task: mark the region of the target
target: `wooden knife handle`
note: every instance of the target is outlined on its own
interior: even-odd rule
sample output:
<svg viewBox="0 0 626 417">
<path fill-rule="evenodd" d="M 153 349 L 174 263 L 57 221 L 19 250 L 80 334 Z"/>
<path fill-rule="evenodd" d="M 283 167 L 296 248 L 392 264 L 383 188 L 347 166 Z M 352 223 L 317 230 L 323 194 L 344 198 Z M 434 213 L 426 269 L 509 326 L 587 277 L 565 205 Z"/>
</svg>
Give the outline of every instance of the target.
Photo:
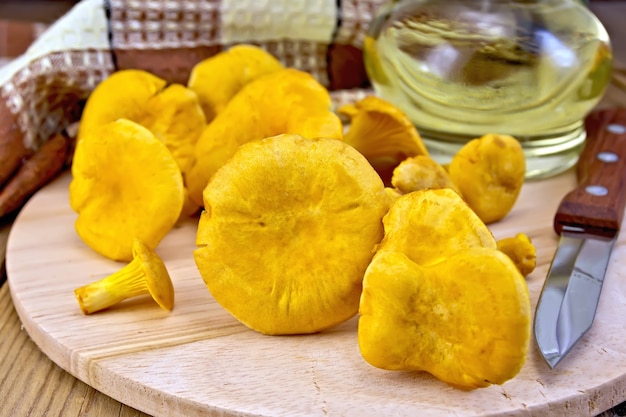
<svg viewBox="0 0 626 417">
<path fill-rule="evenodd" d="M 560 203 L 554 221 L 554 230 L 560 235 L 565 225 L 568 231 L 576 231 L 612 238 L 618 233 L 624 213 L 626 201 L 626 109 L 612 109 L 593 112 L 586 119 L 587 140 L 578 162 L 578 187 L 567 194 Z"/>
</svg>

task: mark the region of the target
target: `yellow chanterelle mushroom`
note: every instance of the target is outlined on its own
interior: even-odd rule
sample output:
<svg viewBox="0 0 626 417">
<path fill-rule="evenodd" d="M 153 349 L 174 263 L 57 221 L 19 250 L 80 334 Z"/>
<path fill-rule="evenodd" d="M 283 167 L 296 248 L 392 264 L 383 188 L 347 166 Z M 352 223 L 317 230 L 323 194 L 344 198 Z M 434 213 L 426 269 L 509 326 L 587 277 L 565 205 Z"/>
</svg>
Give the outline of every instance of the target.
<svg viewBox="0 0 626 417">
<path fill-rule="evenodd" d="M 204 190 L 205 209 L 199 221 L 194 258 L 204 281 L 216 300 L 237 319 L 252 329 L 265 334 L 301 334 L 318 332 L 347 320 L 357 312 L 363 274 L 375 247 L 382 237 L 382 218 L 389 206 L 389 198 L 379 177 L 361 154 L 341 141 L 334 139 L 310 140 L 301 136 L 286 134 L 251 142 L 241 146 L 237 152 L 215 175 Z"/>
<path fill-rule="evenodd" d="M 526 163 L 524 153 L 520 143 L 514 137 L 507 135 L 488 134 L 478 138 L 474 139 L 464 145 L 453 157 L 449 166 L 449 176 L 467 203 L 476 213 L 482 221 L 489 224 L 503 219 L 512 209 L 521 191 L 526 173 Z"/>
<path fill-rule="evenodd" d="M 192 68 L 187 86 L 197 94 L 208 122 L 212 121 L 216 115 L 223 111 L 229 101 L 247 84 L 260 76 L 283 69 L 282 65 L 274 56 L 257 46 L 244 44 L 239 44 L 199 62 Z"/>
<path fill-rule="evenodd" d="M 81 116 L 77 137 L 78 142 L 84 136 L 86 131 L 121 118 L 135 120 L 143 115 L 146 110 L 146 103 L 166 87 L 166 81 L 146 71 L 130 69 L 116 72 L 105 79 L 90 93 Z"/>
<path fill-rule="evenodd" d="M 529 346 L 531 316 L 529 295 L 525 280 L 511 259 L 498 249 L 495 240 L 486 226 L 454 190 L 444 188 L 417 191 L 398 197 L 383 220 L 385 235 L 365 273 L 360 304 L 360 317 L 358 325 L 358 340 L 361 354 L 368 363 L 383 369 L 424 371 L 453 386 L 468 389 L 503 383 L 517 375 L 525 361 Z"/>
<path fill-rule="evenodd" d="M 534 271 L 536 264 L 536 249 L 531 240 L 525 233 L 519 233 L 514 236 L 501 239 L 497 241 L 497 246 L 499 250 L 503 252 L 512 259 L 522 275 L 527 276 Z"/>
<path fill-rule="evenodd" d="M 180 215 L 184 200 L 184 190 L 181 172 L 174 158 L 163 143 L 148 130 L 132 121 L 121 119 L 90 130 L 77 145 L 71 169 L 73 177 L 69 187 L 70 206 L 78 214 L 75 225 L 78 236 L 92 249 L 110 259 L 124 261 L 132 259 L 133 239 L 140 239 L 150 248 L 155 248 L 176 222 Z"/>
<path fill-rule="evenodd" d="M 337 111 L 350 119 L 350 125 L 344 137 L 344 141 L 355 148 L 367 158 L 386 184 L 390 184 L 393 169 L 401 162 L 407 158 L 419 155 L 428 155 L 428 151 L 415 127 L 408 117 L 398 108 L 392 104 L 376 96 L 369 96 L 355 103 L 343 106 Z"/>
<path fill-rule="evenodd" d="M 122 118 L 135 122 L 151 131 L 158 139 L 164 143 L 174 157 L 185 179 L 193 161 L 196 142 L 207 123 L 198 97 L 194 91 L 180 84 L 167 85 L 166 81 L 144 70 L 128 69 L 115 72 L 100 83 L 89 96 L 82 114 L 77 139 L 79 143 L 93 129 Z M 187 199 L 184 214 L 196 213 L 199 207 Z"/>
<path fill-rule="evenodd" d="M 232 157 L 241 145 L 251 141 L 282 134 L 297 134 L 309 138 L 331 138 L 340 139 L 343 135 L 343 128 L 340 118 L 331 110 L 332 104 L 329 92 L 309 73 L 293 69 L 283 69 L 259 77 L 244 86 L 226 105 L 213 121 L 207 125 L 196 144 L 195 153 L 196 158 L 187 178 L 190 198 L 198 205 L 202 205 L 202 193 L 210 179 L 220 167 Z"/>
<path fill-rule="evenodd" d="M 391 184 L 402 194 L 425 189 L 450 188 L 458 192 L 456 185 L 451 180 L 445 168 L 430 157 L 426 155 L 416 155 L 418 156 L 408 158 L 403 161 L 393 170 L 393 174 L 391 180 Z"/>
<path fill-rule="evenodd" d="M 74 290 L 75 296 L 83 313 L 90 314 L 112 306 L 126 299 L 143 295 L 149 295 L 162 309 L 172 311 L 174 302 L 174 289 L 168 272 L 161 258 L 152 250 L 139 240 L 134 240 L 133 245 L 133 260 L 120 270 L 100 280 Z"/>
</svg>

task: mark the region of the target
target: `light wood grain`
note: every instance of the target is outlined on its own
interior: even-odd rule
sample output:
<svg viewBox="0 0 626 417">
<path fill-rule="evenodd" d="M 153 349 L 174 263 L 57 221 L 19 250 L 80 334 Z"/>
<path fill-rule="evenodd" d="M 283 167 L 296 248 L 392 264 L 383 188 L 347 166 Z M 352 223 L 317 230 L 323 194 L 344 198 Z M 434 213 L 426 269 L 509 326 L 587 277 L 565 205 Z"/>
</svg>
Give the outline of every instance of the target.
<svg viewBox="0 0 626 417">
<path fill-rule="evenodd" d="M 147 417 L 147 415 L 114 400 L 75 378 L 53 363 L 32 341 L 22 327 L 11 301 L 8 284 L 0 287 L 0 352 L 0 415 L 20 417 L 29 416 L 99 417 L 106 416 L 131 417 Z"/>
<path fill-rule="evenodd" d="M 185 222 L 170 233 L 158 248 L 171 273 L 176 293 L 175 309 L 170 315 L 145 298 L 126 302 L 106 312 L 83 317 L 73 297 L 73 289 L 115 271 L 123 265 L 105 260 L 84 246 L 73 230 L 74 215 L 67 205 L 68 174 L 63 176 L 38 193 L 21 212 L 11 231 L 7 251 L 7 269 L 13 302 L 26 330 L 42 351 L 61 367 L 98 390 L 126 404 L 153 415 L 186 416 L 214 414 L 227 415 L 425 415 L 434 416 L 469 415 L 565 415 L 594 416 L 626 399 L 626 335 L 624 331 L 626 282 L 620 262 L 626 257 L 623 237 L 616 245 L 594 327 L 554 371 L 549 369 L 532 345 L 525 367 L 516 378 L 502 385 L 470 392 L 455 390 L 423 373 L 381 371 L 366 364 L 357 352 L 355 319 L 317 336 L 268 337 L 248 330 L 227 314 L 211 297 L 194 265 L 193 255 L 196 221 Z M 527 183 L 515 208 L 505 221 L 491 227 L 498 238 L 525 231 L 537 245 L 539 266 L 527 280 L 533 305 L 537 298 L 557 241 L 551 228 L 552 216 L 561 196 L 575 183 L 572 171 L 549 180 Z"/>
<path fill-rule="evenodd" d="M 0 285 L 0 399 L 0 415 L 15 417 L 35 416 L 94 417 L 112 416 L 121 417 L 150 417 L 127 405 L 122 404 L 78 380 L 53 363 L 35 344 L 24 330 L 12 303 L 8 285 Z M 4 265 L 6 244 L 14 216 L 5 216 L 0 223 L 0 264 Z M 0 273 L 0 282 L 4 282 L 6 276 L 3 269 Z"/>
</svg>

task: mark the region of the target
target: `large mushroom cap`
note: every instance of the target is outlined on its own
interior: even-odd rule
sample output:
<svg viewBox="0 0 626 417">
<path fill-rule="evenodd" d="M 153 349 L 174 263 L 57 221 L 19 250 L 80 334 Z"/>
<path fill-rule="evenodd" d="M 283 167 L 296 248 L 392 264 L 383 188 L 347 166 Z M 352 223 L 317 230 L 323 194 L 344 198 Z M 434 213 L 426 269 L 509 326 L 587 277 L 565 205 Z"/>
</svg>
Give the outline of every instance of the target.
<svg viewBox="0 0 626 417">
<path fill-rule="evenodd" d="M 78 213 L 75 225 L 77 233 L 84 242 L 97 252 L 111 259 L 128 261 L 132 259 L 132 245 L 135 238 L 142 240 L 149 247 L 154 249 L 176 222 L 182 210 L 184 195 L 182 175 L 172 155 L 164 144 L 145 128 L 131 121 L 122 119 L 87 131 L 77 145 L 72 166 L 72 179 L 69 189 L 71 208 Z"/>
<path fill-rule="evenodd" d="M 218 171 L 204 191 L 205 209 L 199 223 L 194 257 L 203 278 L 216 300 L 235 317 L 252 329 L 268 334 L 313 333 L 335 325 L 353 316 L 357 311 L 363 274 L 382 235 L 382 218 L 391 203 L 381 180 L 362 155 L 340 140 L 330 139 L 309 140 L 298 135 L 281 135 L 246 144 Z"/>
<path fill-rule="evenodd" d="M 359 347 L 365 360 L 375 366 L 385 369 L 426 371 L 447 383 L 465 389 L 482 387 L 492 384 L 501 384 L 519 372 L 526 358 L 530 337 L 530 302 L 526 282 L 511 259 L 498 249 L 491 232 L 455 191 L 445 188 L 415 191 L 398 197 L 383 220 L 385 235 L 365 273 L 360 303 L 358 333 Z"/>
<path fill-rule="evenodd" d="M 473 247 L 451 254 L 436 265 L 426 266 L 413 262 L 402 252 L 378 251 L 365 274 L 358 327 L 358 342 L 362 356 L 369 363 L 382 369 L 399 370 L 426 371 L 450 385 L 467 390 L 503 383 L 517 375 L 525 362 L 529 348 L 531 316 L 530 301 L 525 281 L 511 260 L 504 254 L 493 248 Z"/>
</svg>

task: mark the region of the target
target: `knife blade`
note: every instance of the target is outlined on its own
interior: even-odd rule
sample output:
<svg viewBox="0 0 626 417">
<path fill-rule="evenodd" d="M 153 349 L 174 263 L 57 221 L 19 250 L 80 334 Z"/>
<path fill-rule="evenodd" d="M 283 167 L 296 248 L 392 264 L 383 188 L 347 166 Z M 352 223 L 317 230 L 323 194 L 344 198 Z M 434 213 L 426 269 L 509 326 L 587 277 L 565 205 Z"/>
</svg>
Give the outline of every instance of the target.
<svg viewBox="0 0 626 417">
<path fill-rule="evenodd" d="M 555 367 L 592 326 L 595 316 L 610 256 L 621 226 L 626 202 L 626 109 L 612 109 L 593 112 L 585 120 L 587 139 L 577 164 L 578 186 L 563 197 L 554 218 L 554 230 L 559 236 L 559 243 L 550 267 L 535 311 L 534 328 L 536 344 L 550 368 Z"/>
</svg>

